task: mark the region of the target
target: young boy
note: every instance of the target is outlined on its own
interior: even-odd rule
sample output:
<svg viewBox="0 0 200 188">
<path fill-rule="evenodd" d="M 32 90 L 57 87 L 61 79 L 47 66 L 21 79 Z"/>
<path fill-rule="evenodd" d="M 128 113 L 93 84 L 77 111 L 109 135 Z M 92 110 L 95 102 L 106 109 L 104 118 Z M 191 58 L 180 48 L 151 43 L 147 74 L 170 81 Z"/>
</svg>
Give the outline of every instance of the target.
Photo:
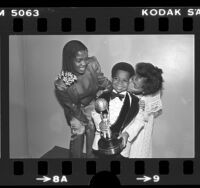
<svg viewBox="0 0 200 188">
<path fill-rule="evenodd" d="M 108 105 L 109 119 L 109 123 L 111 132 L 119 138 L 121 137 L 123 141 L 122 140 L 124 148 L 125 147 L 128 139 L 132 131 L 131 132 L 128 128 L 125 132 L 124 130 L 134 118 L 137 114 L 139 110 L 139 103 L 138 105 L 139 100 L 136 96 L 128 92 L 127 91 L 129 83 L 129 79 L 135 74 L 134 68 L 129 64 L 124 62 L 120 62 L 120 63 L 115 64 L 112 69 L 112 91 L 103 93 L 98 97 L 104 99 L 107 101 Z M 92 112 L 92 117 L 94 121 L 96 128 L 95 139 L 94 137 L 93 148 L 94 152 L 98 154 L 98 142 L 101 137 L 101 131 L 102 129 L 106 129 L 106 127 L 102 128 L 102 125 L 100 129 L 99 123 L 100 125 L 102 119 L 101 118 L 100 114 L 95 111 Z"/>
</svg>

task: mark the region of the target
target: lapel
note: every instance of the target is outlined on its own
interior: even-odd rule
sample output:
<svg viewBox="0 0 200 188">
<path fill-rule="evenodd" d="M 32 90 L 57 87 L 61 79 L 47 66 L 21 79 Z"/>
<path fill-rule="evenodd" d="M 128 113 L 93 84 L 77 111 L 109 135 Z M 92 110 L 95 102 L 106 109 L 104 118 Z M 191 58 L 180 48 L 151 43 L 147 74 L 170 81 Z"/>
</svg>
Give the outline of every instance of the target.
<svg viewBox="0 0 200 188">
<path fill-rule="evenodd" d="M 125 128 L 135 117 L 137 114 L 139 110 L 139 105 L 138 101 L 139 103 L 139 98 L 134 95 L 130 94 L 132 101 L 131 100 L 131 105 L 128 112 L 122 127 L 121 126 L 121 130 Z"/>
<path fill-rule="evenodd" d="M 119 133 L 119 132 L 121 129 L 121 128 L 123 125 L 126 118 L 127 112 L 129 111 L 130 107 L 130 100 L 128 94 L 126 94 L 124 101 L 124 103 L 122 107 L 118 117 L 114 124 L 112 124 L 111 129 L 112 132 Z"/>
<path fill-rule="evenodd" d="M 126 94 L 124 101 L 124 103 L 122 107 L 118 117 L 115 124 L 117 124 L 119 120 L 120 120 L 124 119 L 123 120 L 121 123 L 122 125 L 124 122 L 124 120 L 125 120 L 127 115 L 127 111 L 129 111 L 130 107 L 130 100 L 128 94 Z"/>
</svg>

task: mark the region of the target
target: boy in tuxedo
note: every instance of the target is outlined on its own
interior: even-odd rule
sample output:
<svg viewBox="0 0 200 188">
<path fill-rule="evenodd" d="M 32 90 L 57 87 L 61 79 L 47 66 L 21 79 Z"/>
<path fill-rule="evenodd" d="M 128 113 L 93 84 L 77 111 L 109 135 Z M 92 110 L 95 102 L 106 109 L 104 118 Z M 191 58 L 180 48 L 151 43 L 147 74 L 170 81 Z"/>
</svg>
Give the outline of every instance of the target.
<svg viewBox="0 0 200 188">
<path fill-rule="evenodd" d="M 139 98 L 132 94 L 127 91 L 129 83 L 129 79 L 135 74 L 134 68 L 130 64 L 123 62 L 121 62 L 114 65 L 111 72 L 112 76 L 112 90 L 108 92 L 105 92 L 98 97 L 98 98 L 102 98 L 106 100 L 108 104 L 109 118 L 110 129 L 113 136 L 113 134 L 119 138 L 121 137 L 123 146 L 125 148 L 129 137 L 131 137 L 131 132 L 132 134 L 131 128 L 132 127 L 128 126 L 137 114 L 139 110 Z M 93 146 L 94 153 L 99 154 L 98 149 L 98 142 L 101 137 L 101 130 L 106 130 L 107 129 L 106 125 L 99 127 L 99 125 L 102 119 L 101 118 L 100 114 L 95 111 L 92 112 L 92 117 L 96 126 L 96 131 Z"/>
</svg>

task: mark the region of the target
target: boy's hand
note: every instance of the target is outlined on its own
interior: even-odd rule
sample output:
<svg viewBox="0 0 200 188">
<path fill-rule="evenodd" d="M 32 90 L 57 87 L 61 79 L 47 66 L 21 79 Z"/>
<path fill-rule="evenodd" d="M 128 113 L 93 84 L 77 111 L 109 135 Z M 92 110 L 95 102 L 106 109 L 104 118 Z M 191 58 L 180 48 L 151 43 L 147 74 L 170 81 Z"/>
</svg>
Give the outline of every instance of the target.
<svg viewBox="0 0 200 188">
<path fill-rule="evenodd" d="M 126 146 L 128 140 L 129 134 L 126 132 L 124 132 L 118 136 L 118 140 L 120 138 L 122 138 L 122 143 L 123 147 L 127 147 Z"/>
<path fill-rule="evenodd" d="M 109 125 L 106 123 L 102 121 L 101 121 L 99 125 L 99 129 L 102 131 L 107 131 L 109 129 Z"/>
</svg>

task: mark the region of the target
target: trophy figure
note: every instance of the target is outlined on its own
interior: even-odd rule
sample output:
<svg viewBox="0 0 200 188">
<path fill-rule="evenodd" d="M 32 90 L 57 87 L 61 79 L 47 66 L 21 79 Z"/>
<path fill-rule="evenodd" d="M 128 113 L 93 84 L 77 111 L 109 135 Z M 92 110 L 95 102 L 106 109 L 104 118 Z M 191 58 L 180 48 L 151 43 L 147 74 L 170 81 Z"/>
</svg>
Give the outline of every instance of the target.
<svg viewBox="0 0 200 188">
<path fill-rule="evenodd" d="M 106 155 L 112 155 L 120 153 L 123 149 L 122 140 L 122 138 L 118 139 L 114 134 L 113 136 L 110 128 L 111 124 L 110 125 L 109 117 L 108 104 L 106 100 L 102 98 L 100 98 L 96 100 L 95 104 L 95 108 L 96 112 L 100 114 L 101 118 L 102 121 L 99 123 L 99 127 L 101 132 L 101 137 L 98 143 L 99 152 L 100 152 Z"/>
</svg>

